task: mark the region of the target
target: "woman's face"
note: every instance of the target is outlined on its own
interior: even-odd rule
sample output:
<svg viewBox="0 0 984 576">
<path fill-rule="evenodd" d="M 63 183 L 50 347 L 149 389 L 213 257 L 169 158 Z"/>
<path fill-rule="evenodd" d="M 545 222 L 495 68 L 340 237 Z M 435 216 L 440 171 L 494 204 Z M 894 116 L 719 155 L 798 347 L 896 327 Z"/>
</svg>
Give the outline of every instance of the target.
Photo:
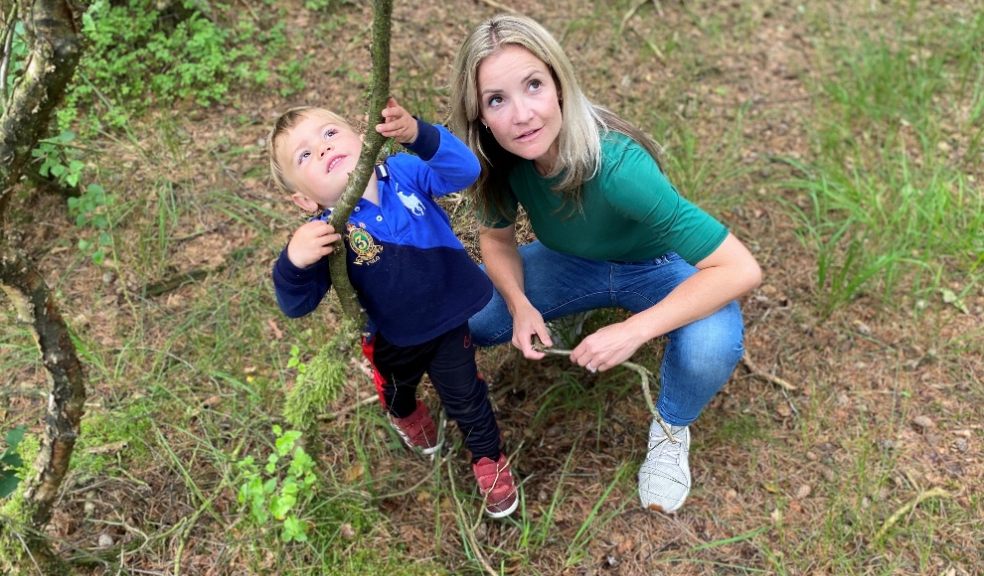
<svg viewBox="0 0 984 576">
<path fill-rule="evenodd" d="M 507 44 L 481 61 L 478 70 L 478 89 L 480 101 L 481 118 L 499 144 L 507 151 L 525 159 L 532 160 L 540 173 L 547 173 L 553 168 L 558 152 L 558 141 L 562 120 L 558 88 L 550 71 L 545 63 L 523 47 Z"/>
</svg>

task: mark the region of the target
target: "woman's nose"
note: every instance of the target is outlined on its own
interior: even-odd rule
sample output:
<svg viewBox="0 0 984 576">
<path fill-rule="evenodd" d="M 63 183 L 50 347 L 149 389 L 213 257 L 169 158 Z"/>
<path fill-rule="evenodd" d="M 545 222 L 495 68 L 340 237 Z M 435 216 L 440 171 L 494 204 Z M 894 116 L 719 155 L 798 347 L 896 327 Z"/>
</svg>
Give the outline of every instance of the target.
<svg viewBox="0 0 984 576">
<path fill-rule="evenodd" d="M 519 99 L 514 102 L 514 121 L 517 123 L 524 123 L 532 117 L 532 110 L 526 103 Z"/>
</svg>

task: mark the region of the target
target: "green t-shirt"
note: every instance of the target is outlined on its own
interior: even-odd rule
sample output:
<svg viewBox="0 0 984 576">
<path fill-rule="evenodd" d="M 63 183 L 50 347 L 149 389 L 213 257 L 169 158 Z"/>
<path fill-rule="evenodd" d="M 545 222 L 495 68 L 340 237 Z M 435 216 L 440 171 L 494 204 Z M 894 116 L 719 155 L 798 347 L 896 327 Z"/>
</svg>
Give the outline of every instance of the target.
<svg viewBox="0 0 984 576">
<path fill-rule="evenodd" d="M 482 219 L 493 227 L 504 227 L 514 223 L 517 205 L 521 204 L 526 211 L 538 240 L 551 249 L 592 260 L 643 261 L 674 252 L 693 265 L 709 255 L 723 242 L 728 232 L 725 226 L 679 194 L 643 147 L 624 134 L 612 132 L 602 139 L 602 164 L 597 175 L 583 184 L 582 211 L 573 210 L 570 203 L 550 188 L 556 179 L 543 178 L 529 161 L 521 161 L 510 173 L 511 196 L 506 197 L 510 214 L 493 213 Z"/>
</svg>

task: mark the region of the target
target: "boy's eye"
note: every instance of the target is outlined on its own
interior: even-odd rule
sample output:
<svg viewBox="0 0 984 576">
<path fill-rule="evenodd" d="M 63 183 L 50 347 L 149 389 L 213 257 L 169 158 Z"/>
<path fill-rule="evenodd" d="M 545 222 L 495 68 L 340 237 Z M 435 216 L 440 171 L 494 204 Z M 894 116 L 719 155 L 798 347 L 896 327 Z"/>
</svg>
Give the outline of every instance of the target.
<svg viewBox="0 0 984 576">
<path fill-rule="evenodd" d="M 335 129 L 331 128 L 325 130 L 323 137 L 326 140 L 337 134 L 339 132 Z"/>
<path fill-rule="evenodd" d="M 298 155 L 297 162 L 299 164 L 308 157 L 310 156 L 310 152 L 308 151 L 304 151 Z"/>
</svg>

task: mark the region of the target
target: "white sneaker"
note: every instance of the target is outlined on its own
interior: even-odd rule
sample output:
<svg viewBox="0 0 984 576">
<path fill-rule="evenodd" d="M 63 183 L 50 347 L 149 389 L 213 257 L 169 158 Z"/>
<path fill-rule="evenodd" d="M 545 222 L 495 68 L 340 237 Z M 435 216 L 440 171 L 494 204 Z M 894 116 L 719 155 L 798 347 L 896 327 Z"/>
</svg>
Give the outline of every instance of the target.
<svg viewBox="0 0 984 576">
<path fill-rule="evenodd" d="M 673 439 L 668 438 L 660 422 L 654 419 L 650 428 L 647 456 L 639 471 L 638 480 L 640 500 L 644 508 L 660 512 L 669 513 L 678 510 L 686 500 L 691 487 L 691 478 L 688 459 L 690 442 L 689 426 L 674 426 L 670 428 Z"/>
</svg>

